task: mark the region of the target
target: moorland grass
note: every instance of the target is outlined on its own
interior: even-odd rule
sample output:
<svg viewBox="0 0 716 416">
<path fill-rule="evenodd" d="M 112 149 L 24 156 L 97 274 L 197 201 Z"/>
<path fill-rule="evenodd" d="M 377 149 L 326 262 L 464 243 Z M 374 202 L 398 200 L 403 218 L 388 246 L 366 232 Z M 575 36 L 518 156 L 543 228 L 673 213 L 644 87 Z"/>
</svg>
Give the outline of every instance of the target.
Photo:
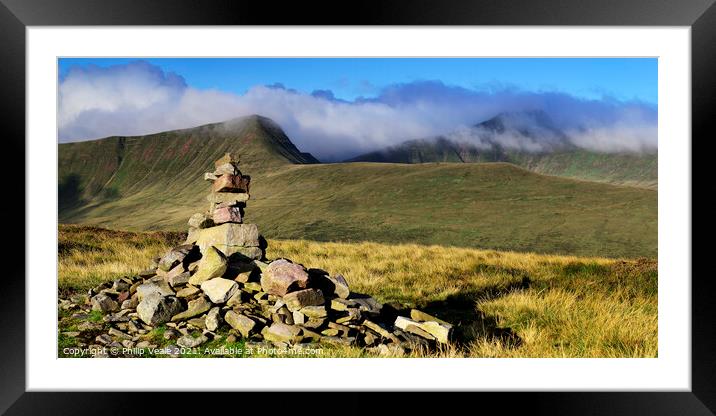
<svg viewBox="0 0 716 416">
<path fill-rule="evenodd" d="M 86 290 L 112 278 L 139 272 L 147 268 L 152 258 L 164 253 L 168 247 L 172 247 L 184 240 L 181 232 L 151 232 L 139 233 L 111 230 L 90 226 L 60 225 L 58 236 L 58 287 L 60 291 L 73 290 Z"/>
<path fill-rule="evenodd" d="M 267 255 L 271 259 L 286 257 L 310 267 L 319 268 L 347 277 L 353 291 L 372 295 L 380 301 L 401 308 L 417 307 L 457 325 L 456 342 L 435 353 L 416 352 L 411 356 L 471 357 L 657 357 L 657 262 L 652 259 L 615 259 L 550 255 L 410 244 L 348 243 L 330 243 L 301 240 L 270 240 Z M 137 233 L 61 224 L 59 232 L 59 290 L 65 293 L 82 292 L 102 281 L 144 270 L 154 257 L 165 252 L 181 240 L 181 234 L 163 232 Z M 371 355 L 357 348 L 338 348 L 324 347 L 321 357 L 362 357 Z M 68 319 L 60 322 L 61 331 L 76 323 Z M 63 336 L 62 346 L 70 342 Z M 158 343 L 167 342 L 156 336 Z"/>
</svg>

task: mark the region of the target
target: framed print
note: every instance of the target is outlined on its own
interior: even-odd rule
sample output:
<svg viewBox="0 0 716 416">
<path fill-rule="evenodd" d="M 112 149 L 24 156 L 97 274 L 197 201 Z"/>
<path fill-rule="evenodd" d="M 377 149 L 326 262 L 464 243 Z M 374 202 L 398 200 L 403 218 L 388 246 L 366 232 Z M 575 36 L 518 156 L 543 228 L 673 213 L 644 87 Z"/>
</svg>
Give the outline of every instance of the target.
<svg viewBox="0 0 716 416">
<path fill-rule="evenodd" d="M 102 412 L 110 399 L 119 413 L 132 413 L 138 392 L 220 391 L 244 394 L 242 400 L 263 409 L 273 393 L 333 391 L 339 403 L 368 401 L 356 392 L 461 391 L 479 393 L 478 400 L 511 401 L 513 412 L 707 414 L 716 406 L 710 280 L 692 266 L 692 219 L 693 145 L 712 119 L 715 8 L 708 2 L 631 2 L 618 5 L 557 5 L 547 2 L 446 4 L 438 11 L 428 3 L 360 5 L 351 13 L 315 14 L 291 5 L 265 20 L 267 6 L 253 4 L 87 5 L 80 1 L 46 3 L 2 1 L 4 113 L 8 121 L 8 161 L 19 162 L 6 182 L 17 187 L 10 201 L 25 211 L 24 240 L 12 239 L 0 321 L 7 336 L 1 409 L 9 414 Z M 407 397 L 386 406 L 405 410 Z M 291 412 L 293 398 L 274 405 Z M 169 400 L 167 407 L 181 409 L 181 401 Z"/>
</svg>

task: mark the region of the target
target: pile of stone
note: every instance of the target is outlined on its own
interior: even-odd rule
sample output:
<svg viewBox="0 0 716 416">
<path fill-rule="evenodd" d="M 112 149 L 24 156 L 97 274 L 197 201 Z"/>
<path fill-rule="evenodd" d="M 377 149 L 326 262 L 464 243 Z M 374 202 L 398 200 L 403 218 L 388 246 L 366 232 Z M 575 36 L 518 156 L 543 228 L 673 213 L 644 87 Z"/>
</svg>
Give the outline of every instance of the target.
<svg viewBox="0 0 716 416">
<path fill-rule="evenodd" d="M 352 292 L 345 278 L 340 275 L 333 276 L 323 270 L 306 268 L 287 259 L 278 259 L 270 262 L 265 259 L 266 242 L 260 235 L 256 225 L 242 223 L 249 196 L 250 177 L 239 172 L 238 161 L 231 154 L 227 154 L 215 162 L 215 171 L 205 174 L 204 178 L 211 183 L 207 211 L 190 216 L 187 241 L 155 260 L 153 267 L 137 275 L 107 282 L 91 290 L 88 294 L 92 309 L 103 312 L 105 321 L 111 323 L 113 329 L 96 337 L 96 342 L 105 346 L 139 347 L 151 345 L 142 337 L 161 323 L 169 329 L 163 333 L 166 339 L 176 339 L 176 344 L 182 347 L 196 347 L 219 336 L 217 329 L 227 326 L 229 342 L 242 337 L 249 343 L 284 347 L 317 343 L 328 345 L 352 345 L 366 348 L 383 355 L 399 355 L 417 348 L 430 349 L 450 341 L 452 325 L 413 308 L 408 316 L 398 316 L 395 309 L 386 307 L 372 297 Z"/>
</svg>

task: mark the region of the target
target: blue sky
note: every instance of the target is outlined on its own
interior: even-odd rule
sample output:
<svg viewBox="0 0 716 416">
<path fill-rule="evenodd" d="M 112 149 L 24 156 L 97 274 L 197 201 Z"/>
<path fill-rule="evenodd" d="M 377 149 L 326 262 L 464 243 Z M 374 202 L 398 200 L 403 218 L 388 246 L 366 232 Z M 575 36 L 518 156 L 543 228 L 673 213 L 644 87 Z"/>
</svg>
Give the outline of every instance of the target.
<svg viewBox="0 0 716 416">
<path fill-rule="evenodd" d="M 152 58 L 144 60 L 166 71 L 181 75 L 189 86 L 200 89 L 215 89 L 244 95 L 253 86 L 280 83 L 289 88 L 309 93 L 315 90 L 331 90 L 338 99 L 353 100 L 360 96 L 373 97 L 380 93 L 381 89 L 393 84 L 430 80 L 439 80 L 446 84 L 470 89 L 517 88 L 528 91 L 554 91 L 591 99 L 599 99 L 605 96 L 622 100 L 638 100 L 653 104 L 657 104 L 657 58 L 652 58 Z M 86 67 L 92 65 L 103 67 L 126 64 L 137 59 L 131 58 L 61 58 L 59 62 L 59 74 L 61 81 L 72 66 Z"/>
<path fill-rule="evenodd" d="M 310 152 L 322 160 L 340 160 L 401 143 L 406 140 L 457 135 L 461 141 L 481 142 L 472 130 L 477 124 L 501 114 L 535 114 L 540 111 L 576 145 L 591 150 L 608 152 L 656 150 L 657 144 L 657 58 L 206 58 L 140 59 L 73 58 L 59 60 L 58 121 L 58 139 L 62 142 L 87 140 L 117 135 L 142 135 L 224 121 L 256 113 L 273 119 L 302 151 Z M 530 143 L 517 138 L 520 128 L 503 135 L 504 144 L 536 151 L 544 148 L 543 143 Z"/>
</svg>

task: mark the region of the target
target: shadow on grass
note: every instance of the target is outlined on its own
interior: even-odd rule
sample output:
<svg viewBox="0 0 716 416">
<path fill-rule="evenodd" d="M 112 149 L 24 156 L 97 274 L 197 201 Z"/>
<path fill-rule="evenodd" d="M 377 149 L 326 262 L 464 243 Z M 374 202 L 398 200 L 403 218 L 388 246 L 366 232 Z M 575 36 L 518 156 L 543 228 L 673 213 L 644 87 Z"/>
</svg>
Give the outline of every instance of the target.
<svg viewBox="0 0 716 416">
<path fill-rule="evenodd" d="M 465 291 L 457 294 L 448 296 L 445 300 L 430 302 L 418 308 L 422 311 L 453 324 L 454 328 L 453 340 L 458 348 L 466 348 L 472 341 L 483 339 L 489 342 L 499 342 L 507 348 L 518 348 L 522 343 L 522 339 L 510 328 L 499 327 L 497 317 L 488 315 L 479 310 L 478 303 L 499 298 L 517 290 L 529 289 L 531 282 L 528 276 L 523 276 L 521 280 L 509 284 Z M 409 316 L 410 309 L 395 309 L 395 315 Z"/>
<path fill-rule="evenodd" d="M 69 174 L 58 182 L 58 208 L 61 213 L 66 210 L 82 205 L 86 202 L 81 195 L 82 192 L 80 180 L 80 176 L 76 174 Z"/>
</svg>

